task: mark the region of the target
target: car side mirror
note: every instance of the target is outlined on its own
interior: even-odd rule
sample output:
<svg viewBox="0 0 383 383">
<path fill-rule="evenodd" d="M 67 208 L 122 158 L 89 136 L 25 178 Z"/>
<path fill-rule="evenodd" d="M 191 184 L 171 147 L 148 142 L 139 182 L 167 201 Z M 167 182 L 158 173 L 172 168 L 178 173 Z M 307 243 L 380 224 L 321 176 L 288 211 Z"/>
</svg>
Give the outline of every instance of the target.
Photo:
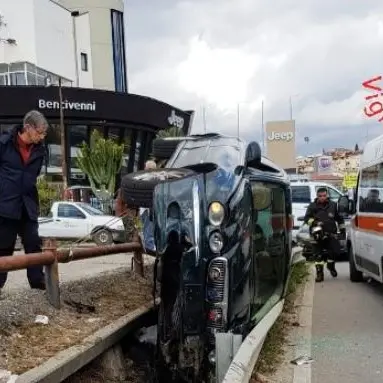
<svg viewBox="0 0 383 383">
<path fill-rule="evenodd" d="M 261 150 L 260 146 L 256 141 L 255 143 L 254 141 L 249 143 L 246 152 L 246 159 L 245 159 L 247 167 L 256 168 L 261 164 Z"/>
<path fill-rule="evenodd" d="M 298 217 L 297 220 L 297 221 L 302 222 L 304 221 L 304 216 L 300 216 L 302 217 Z"/>
</svg>

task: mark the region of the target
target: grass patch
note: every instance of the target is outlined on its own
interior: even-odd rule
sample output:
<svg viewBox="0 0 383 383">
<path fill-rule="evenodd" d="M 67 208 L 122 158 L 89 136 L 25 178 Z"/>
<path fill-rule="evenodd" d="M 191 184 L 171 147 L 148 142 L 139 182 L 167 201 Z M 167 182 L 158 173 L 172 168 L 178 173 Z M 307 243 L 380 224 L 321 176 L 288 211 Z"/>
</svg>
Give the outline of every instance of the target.
<svg viewBox="0 0 383 383">
<path fill-rule="evenodd" d="M 270 375 L 276 371 L 276 369 L 283 359 L 284 353 L 284 347 L 290 327 L 298 325 L 298 323 L 292 319 L 294 311 L 294 303 L 296 296 L 299 287 L 306 283 L 309 273 L 310 264 L 302 262 L 293 266 L 287 290 L 287 294 L 285 299 L 285 303 L 283 311 L 270 330 L 267 336 L 258 360 L 254 370 L 254 376 L 256 372 L 262 375 Z M 252 382 L 256 383 L 257 381 L 254 377 Z"/>
</svg>

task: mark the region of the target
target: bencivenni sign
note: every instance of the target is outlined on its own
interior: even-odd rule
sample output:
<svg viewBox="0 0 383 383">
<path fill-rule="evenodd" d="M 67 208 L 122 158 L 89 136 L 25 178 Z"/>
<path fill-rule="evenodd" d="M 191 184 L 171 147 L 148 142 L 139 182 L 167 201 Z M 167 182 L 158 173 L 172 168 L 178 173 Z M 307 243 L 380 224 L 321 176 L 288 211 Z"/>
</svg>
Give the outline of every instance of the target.
<svg viewBox="0 0 383 383">
<path fill-rule="evenodd" d="M 75 102 L 66 100 L 62 102 L 62 108 L 63 110 L 86 111 L 96 111 L 96 103 L 95 101 L 91 102 Z M 38 108 L 42 110 L 59 110 L 60 108 L 60 103 L 57 101 L 51 101 L 43 99 L 39 99 L 38 102 Z"/>
</svg>

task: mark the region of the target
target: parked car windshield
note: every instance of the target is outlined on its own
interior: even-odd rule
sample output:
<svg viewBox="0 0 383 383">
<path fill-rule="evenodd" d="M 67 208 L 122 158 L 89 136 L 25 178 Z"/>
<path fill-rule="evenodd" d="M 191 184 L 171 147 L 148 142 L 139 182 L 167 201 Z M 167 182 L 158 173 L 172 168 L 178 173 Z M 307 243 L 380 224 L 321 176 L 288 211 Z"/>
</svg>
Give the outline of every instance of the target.
<svg viewBox="0 0 383 383">
<path fill-rule="evenodd" d="M 200 163 L 213 163 L 228 171 L 233 171 L 240 163 L 241 157 L 239 148 L 234 146 L 225 145 L 223 146 L 206 146 L 196 147 L 194 146 L 189 148 L 185 147 L 183 148 L 173 162 L 172 167 L 176 167 L 179 168 Z"/>
<path fill-rule="evenodd" d="M 96 216 L 105 215 L 101 210 L 95 208 L 88 204 L 84 203 L 78 203 L 78 207 L 79 206 L 85 211 L 89 214 L 92 215 Z"/>
</svg>

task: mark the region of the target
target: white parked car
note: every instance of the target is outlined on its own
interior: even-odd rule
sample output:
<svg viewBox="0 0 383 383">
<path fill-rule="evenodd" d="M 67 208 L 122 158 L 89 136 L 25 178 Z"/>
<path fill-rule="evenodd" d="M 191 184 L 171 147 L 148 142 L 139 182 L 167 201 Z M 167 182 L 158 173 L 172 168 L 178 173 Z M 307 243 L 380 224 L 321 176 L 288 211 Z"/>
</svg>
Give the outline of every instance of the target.
<svg viewBox="0 0 383 383">
<path fill-rule="evenodd" d="M 292 197 L 292 212 L 294 219 L 292 238 L 295 243 L 296 241 L 296 236 L 303 222 L 297 219 L 304 216 L 308 207 L 310 203 L 314 201 L 316 197 L 318 189 L 323 187 L 327 188 L 329 197 L 333 202 L 337 203 L 339 199 L 343 194 L 342 192 L 337 189 L 332 185 L 320 182 L 304 181 L 291 181 Z"/>
<path fill-rule="evenodd" d="M 39 218 L 39 233 L 40 237 L 49 237 L 61 239 L 69 239 L 90 238 L 98 245 L 108 245 L 117 242 L 125 242 L 125 232 L 122 219 L 114 216 L 108 215 L 86 203 L 82 202 L 59 201 L 53 203 L 49 217 Z"/>
</svg>

